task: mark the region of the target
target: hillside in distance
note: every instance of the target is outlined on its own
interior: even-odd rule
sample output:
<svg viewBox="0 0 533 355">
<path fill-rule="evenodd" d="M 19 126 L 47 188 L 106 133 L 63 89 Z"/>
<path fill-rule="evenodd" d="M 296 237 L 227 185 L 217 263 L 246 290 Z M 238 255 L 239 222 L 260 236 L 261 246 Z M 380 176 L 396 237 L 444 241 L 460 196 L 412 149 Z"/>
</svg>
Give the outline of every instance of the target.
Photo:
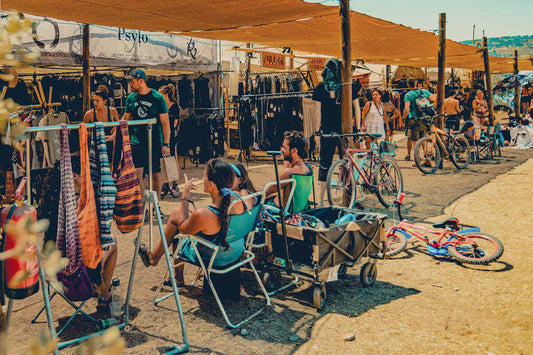
<svg viewBox="0 0 533 355">
<path fill-rule="evenodd" d="M 518 50 L 518 56 L 526 56 L 533 55 L 533 35 L 524 35 L 520 36 L 510 36 L 487 38 L 489 50 L 490 55 L 500 57 L 512 57 L 514 54 L 514 49 Z M 476 46 L 481 46 L 481 39 L 476 39 Z M 472 41 L 468 40 L 467 41 L 463 41 L 460 43 L 471 45 Z"/>
</svg>

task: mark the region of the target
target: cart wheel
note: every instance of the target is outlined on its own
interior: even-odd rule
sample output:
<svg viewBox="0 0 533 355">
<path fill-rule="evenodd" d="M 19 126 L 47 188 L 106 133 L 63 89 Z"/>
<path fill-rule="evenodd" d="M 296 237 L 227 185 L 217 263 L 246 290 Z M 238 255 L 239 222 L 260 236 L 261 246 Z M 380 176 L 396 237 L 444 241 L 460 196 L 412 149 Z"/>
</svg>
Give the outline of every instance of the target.
<svg viewBox="0 0 533 355">
<path fill-rule="evenodd" d="M 125 330 L 123 331 L 129 332 L 132 328 L 132 326 L 130 325 L 126 325 L 123 329 Z"/>
<path fill-rule="evenodd" d="M 264 285 L 268 291 L 272 291 L 277 289 L 280 287 L 281 283 L 281 274 L 279 270 L 272 269 L 274 270 L 266 271 L 263 275 L 262 280 Z"/>
<path fill-rule="evenodd" d="M 326 298 L 326 287 L 325 283 L 321 283 L 320 285 L 316 285 L 313 290 L 313 303 L 314 307 L 318 310 L 320 310 L 324 307 Z"/>
<path fill-rule="evenodd" d="M 373 285 L 376 279 L 377 275 L 377 269 L 375 263 L 370 262 L 366 262 L 362 267 L 360 273 L 360 280 L 363 286 L 369 286 Z"/>
<path fill-rule="evenodd" d="M 347 264 L 345 263 L 341 263 L 338 270 L 338 276 L 339 278 L 343 278 L 346 274 L 347 270 Z"/>
</svg>

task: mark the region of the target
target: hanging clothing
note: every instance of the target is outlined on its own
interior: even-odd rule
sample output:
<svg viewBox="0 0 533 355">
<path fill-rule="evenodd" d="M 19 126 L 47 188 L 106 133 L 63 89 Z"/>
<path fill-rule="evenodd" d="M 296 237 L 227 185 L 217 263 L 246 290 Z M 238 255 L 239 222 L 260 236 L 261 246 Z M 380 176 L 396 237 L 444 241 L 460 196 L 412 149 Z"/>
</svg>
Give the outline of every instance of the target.
<svg viewBox="0 0 533 355">
<path fill-rule="evenodd" d="M 382 103 L 380 101 L 379 105 L 376 105 L 375 102 L 370 102 L 370 108 L 365 118 L 364 123 L 367 133 L 381 134 L 381 138 L 385 138 L 384 119 L 384 108 Z"/>
<path fill-rule="evenodd" d="M 61 186 L 58 215 L 58 230 L 56 243 L 57 249 L 61 252 L 62 256 L 68 258 L 69 262 L 62 273 L 68 276 L 74 274 L 83 264 L 82 259 L 80 234 L 76 209 L 76 201 L 70 154 L 70 150 L 68 142 L 68 131 L 64 123 L 60 132 L 61 166 L 60 172 Z"/>
<path fill-rule="evenodd" d="M 303 114 L 303 121 L 304 137 L 310 137 L 316 133 L 320 128 L 320 103 L 309 98 L 302 98 Z"/>
<path fill-rule="evenodd" d="M 113 218 L 113 213 L 115 205 L 115 198 L 117 190 L 111 175 L 103 124 L 97 122 L 93 131 L 93 136 L 91 140 L 90 151 L 90 163 L 91 179 L 93 183 L 94 190 L 99 223 L 100 238 L 102 249 L 107 250 L 116 244 L 111 234 L 111 226 Z"/>
<path fill-rule="evenodd" d="M 193 93 L 192 89 L 191 82 L 190 80 L 184 77 L 184 78 L 180 79 L 177 84 L 178 85 L 179 105 L 184 108 L 188 108 L 192 107 L 193 97 Z"/>
<path fill-rule="evenodd" d="M 85 124 L 81 122 L 79 131 L 80 141 L 80 164 L 81 186 L 80 197 L 78 203 L 78 221 L 81 240 L 83 263 L 89 268 L 93 269 L 97 268 L 103 254 L 100 238 L 98 218 L 96 207 L 95 195 L 91 179 L 90 172 L 89 155 L 87 141 L 87 130 Z"/>
<path fill-rule="evenodd" d="M 199 77 L 194 80 L 194 96 L 195 108 L 211 108 L 211 102 L 209 94 L 209 80 L 203 77 Z"/>
<path fill-rule="evenodd" d="M 47 163 L 46 167 L 52 167 L 56 161 L 60 160 L 60 144 L 59 131 L 56 130 L 52 131 L 41 131 L 37 133 L 35 139 L 43 142 L 45 151 L 45 156 Z M 51 126 L 65 124 L 69 124 L 69 119 L 67 115 L 63 112 L 54 112 L 50 113 L 39 122 L 39 127 Z"/>
</svg>

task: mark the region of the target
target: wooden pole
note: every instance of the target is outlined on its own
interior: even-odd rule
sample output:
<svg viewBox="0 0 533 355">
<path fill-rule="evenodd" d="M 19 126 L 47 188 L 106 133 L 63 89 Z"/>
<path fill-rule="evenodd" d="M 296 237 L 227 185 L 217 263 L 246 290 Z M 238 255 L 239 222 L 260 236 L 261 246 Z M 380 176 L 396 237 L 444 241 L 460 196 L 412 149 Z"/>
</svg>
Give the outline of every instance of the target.
<svg viewBox="0 0 533 355">
<path fill-rule="evenodd" d="M 482 40 L 483 49 L 483 53 L 485 72 L 485 77 L 487 97 L 487 101 L 489 109 L 489 122 L 490 126 L 494 126 L 494 114 L 493 99 L 491 79 L 491 73 L 490 68 L 488 48 L 487 37 L 483 35 L 483 42 Z"/>
<path fill-rule="evenodd" d="M 472 42 L 472 46 L 475 46 L 475 23 L 473 26 L 473 35 Z"/>
<path fill-rule="evenodd" d="M 293 50 L 290 50 L 289 53 L 290 54 L 289 59 L 289 70 L 293 70 L 294 68 L 294 61 Z"/>
<path fill-rule="evenodd" d="M 445 61 L 446 39 L 446 13 L 439 13 L 439 40 L 438 63 L 438 75 L 437 108 L 437 113 L 440 114 L 444 113 L 444 102 L 445 80 Z M 442 130 L 444 127 L 444 117 L 439 117 L 438 125 Z"/>
<path fill-rule="evenodd" d="M 83 113 L 87 112 L 90 108 L 90 97 L 91 89 L 90 82 L 91 80 L 90 65 L 89 36 L 89 25 L 84 23 L 83 27 L 82 42 L 82 55 L 83 77 Z"/>
<path fill-rule="evenodd" d="M 247 51 L 247 65 L 245 75 L 245 86 L 244 84 L 245 91 L 244 89 L 246 95 L 250 93 L 249 80 L 251 69 L 251 61 L 253 54 L 250 50 L 248 53 Z M 251 43 L 247 43 L 246 46 L 247 50 L 251 48 Z"/>
<path fill-rule="evenodd" d="M 350 13 L 349 0 L 340 0 L 340 12 L 341 34 L 342 71 L 341 74 L 342 89 L 341 106 L 342 128 L 342 133 L 352 133 L 353 129 L 352 118 L 352 90 L 351 51 Z"/>
<path fill-rule="evenodd" d="M 520 99 L 521 99 L 520 92 L 520 86 L 518 82 L 518 77 L 517 79 L 517 84 L 518 84 L 515 88 L 514 92 L 515 92 L 514 108 L 515 116 L 516 118 L 520 117 L 520 108 L 521 104 Z M 513 67 L 515 76 L 519 75 L 518 74 L 518 51 L 514 49 L 514 58 Z"/>
</svg>

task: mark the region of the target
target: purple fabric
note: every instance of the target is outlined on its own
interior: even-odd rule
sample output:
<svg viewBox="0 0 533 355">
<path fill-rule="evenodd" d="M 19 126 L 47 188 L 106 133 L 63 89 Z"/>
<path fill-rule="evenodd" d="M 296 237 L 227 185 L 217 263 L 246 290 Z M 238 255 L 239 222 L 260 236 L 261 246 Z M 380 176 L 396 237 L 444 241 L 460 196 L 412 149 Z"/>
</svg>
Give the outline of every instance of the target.
<svg viewBox="0 0 533 355">
<path fill-rule="evenodd" d="M 68 266 L 61 272 L 66 276 L 74 275 L 83 264 L 82 260 L 80 236 L 77 213 L 77 207 L 71 163 L 68 135 L 66 124 L 62 124 L 60 135 L 60 171 L 61 181 L 60 200 L 58 214 L 58 230 L 56 244 L 63 257 L 67 257 L 69 260 Z"/>
</svg>

